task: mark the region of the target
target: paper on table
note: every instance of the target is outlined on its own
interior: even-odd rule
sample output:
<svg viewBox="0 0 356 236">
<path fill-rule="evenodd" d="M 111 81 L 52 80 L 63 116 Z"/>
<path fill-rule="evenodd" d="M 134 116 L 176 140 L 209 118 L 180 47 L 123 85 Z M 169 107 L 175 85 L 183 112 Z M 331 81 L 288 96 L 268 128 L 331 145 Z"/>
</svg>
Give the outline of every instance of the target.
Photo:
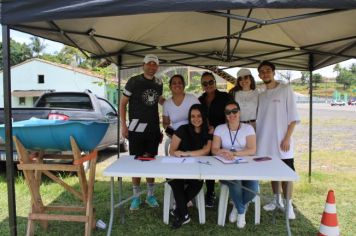
<svg viewBox="0 0 356 236">
<path fill-rule="evenodd" d="M 165 157 L 161 158 L 161 163 L 177 164 L 181 163 L 184 164 L 189 163 L 187 164 L 194 163 L 195 163 L 195 158 L 189 157 L 181 158 L 183 157 L 177 158 L 179 157 Z"/>
<path fill-rule="evenodd" d="M 220 156 L 213 156 L 217 159 L 222 162 L 226 164 L 233 164 L 248 163 L 247 159 L 243 157 L 234 157 L 234 159 L 232 160 L 227 160 L 224 158 Z"/>
</svg>

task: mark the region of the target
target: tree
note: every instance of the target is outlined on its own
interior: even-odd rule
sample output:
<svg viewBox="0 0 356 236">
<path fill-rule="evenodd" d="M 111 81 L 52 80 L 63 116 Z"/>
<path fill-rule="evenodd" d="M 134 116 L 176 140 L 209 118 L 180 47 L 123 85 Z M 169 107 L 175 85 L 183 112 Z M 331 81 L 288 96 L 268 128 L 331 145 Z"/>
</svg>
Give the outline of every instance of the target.
<svg viewBox="0 0 356 236">
<path fill-rule="evenodd" d="M 289 85 L 292 77 L 292 72 L 288 70 L 283 70 L 281 71 L 277 71 L 277 75 L 280 79 L 284 79 L 288 81 Z"/>
<path fill-rule="evenodd" d="M 318 73 L 314 74 L 313 74 L 312 78 L 312 82 L 314 82 L 314 87 L 316 87 L 318 83 L 321 83 L 322 81 L 322 75 Z"/>
<path fill-rule="evenodd" d="M 308 80 L 309 82 L 310 72 L 307 71 L 303 71 L 302 73 L 301 71 L 301 82 L 303 86 Z"/>
<path fill-rule="evenodd" d="M 350 67 L 349 71 L 347 68 L 343 68 L 338 64 L 334 67 L 334 71 L 336 71 L 338 75 L 337 74 L 336 81 L 338 83 L 343 84 L 343 89 L 345 90 L 355 83 L 356 79 L 356 66 L 354 62 Z"/>
<path fill-rule="evenodd" d="M 32 56 L 35 57 L 39 57 L 42 52 L 46 47 L 46 46 L 43 40 L 42 41 L 39 37 L 33 36 L 34 37 L 30 37 L 31 43 L 29 45 L 32 51 Z"/>
<path fill-rule="evenodd" d="M 30 47 L 24 43 L 20 43 L 15 41 L 15 40 L 10 39 L 10 66 L 18 64 L 22 62 L 31 58 L 32 58 L 32 55 Z M 0 56 L 0 70 L 4 69 L 3 68 L 3 56 L 1 52 Z M 2 42 L 0 42 L 0 43 L 0 49 L 2 52 L 3 46 Z"/>
</svg>

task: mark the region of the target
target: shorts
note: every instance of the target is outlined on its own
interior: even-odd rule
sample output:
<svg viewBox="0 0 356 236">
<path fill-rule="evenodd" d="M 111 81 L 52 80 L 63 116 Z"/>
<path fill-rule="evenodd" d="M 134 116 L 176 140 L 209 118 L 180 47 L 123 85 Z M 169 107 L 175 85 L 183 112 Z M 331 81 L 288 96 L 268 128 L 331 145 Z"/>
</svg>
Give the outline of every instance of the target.
<svg viewBox="0 0 356 236">
<path fill-rule="evenodd" d="M 159 131 L 155 132 L 147 132 L 141 133 L 133 132 L 129 131 L 129 137 L 128 135 L 129 145 L 129 151 L 130 155 L 143 155 L 146 153 L 148 153 L 152 155 L 157 155 L 158 151 L 158 145 L 159 147 L 161 133 Z"/>
<path fill-rule="evenodd" d="M 291 159 L 281 159 L 282 161 L 294 171 L 295 171 L 294 162 L 294 158 L 289 158 Z"/>
</svg>

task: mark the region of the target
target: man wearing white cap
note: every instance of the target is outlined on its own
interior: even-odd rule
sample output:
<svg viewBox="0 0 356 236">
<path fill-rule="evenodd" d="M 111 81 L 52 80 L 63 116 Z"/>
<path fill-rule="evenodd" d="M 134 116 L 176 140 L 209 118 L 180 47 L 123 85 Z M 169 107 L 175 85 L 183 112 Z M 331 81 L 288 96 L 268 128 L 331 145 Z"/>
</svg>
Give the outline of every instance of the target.
<svg viewBox="0 0 356 236">
<path fill-rule="evenodd" d="M 143 74 L 138 75 L 130 78 L 125 86 L 120 105 L 120 109 L 121 127 L 123 136 L 129 140 L 129 149 L 130 155 L 141 156 L 153 156 L 157 155 L 161 135 L 160 132 L 160 128 L 158 108 L 158 103 L 163 104 L 164 100 L 162 97 L 163 87 L 162 81 L 155 77 L 159 64 L 158 57 L 152 54 L 147 54 L 143 60 Z M 141 178 L 137 177 L 132 177 L 134 199 L 131 202 L 130 210 L 138 210 L 141 204 L 140 193 L 140 182 Z M 158 203 L 153 194 L 154 186 L 154 178 L 147 178 L 147 192 L 146 203 L 151 207 L 158 207 Z M 129 106 L 128 112 L 129 116 L 129 126 L 127 126 L 126 119 L 126 109 L 128 104 Z"/>
</svg>

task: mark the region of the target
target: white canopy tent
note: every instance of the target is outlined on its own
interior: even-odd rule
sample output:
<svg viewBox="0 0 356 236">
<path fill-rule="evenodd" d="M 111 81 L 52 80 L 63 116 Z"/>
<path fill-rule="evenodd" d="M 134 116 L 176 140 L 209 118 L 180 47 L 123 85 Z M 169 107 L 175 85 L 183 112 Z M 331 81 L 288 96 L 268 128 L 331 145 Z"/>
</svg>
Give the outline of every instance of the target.
<svg viewBox="0 0 356 236">
<path fill-rule="evenodd" d="M 169 1 L 157 0 L 123 1 L 108 0 L 104 1 L 70 0 L 34 0 L 28 1 L 15 0 L 0 2 L 1 20 L 3 27 L 4 101 L 6 136 L 6 155 L 12 158 L 11 99 L 11 77 L 9 63 L 9 28 L 39 36 L 79 48 L 89 57 L 106 59 L 117 64 L 122 69 L 141 66 L 144 55 L 148 53 L 158 54 L 162 65 L 188 65 L 206 68 L 211 66 L 234 67 L 255 67 L 263 60 L 269 60 L 275 63 L 278 69 L 287 69 L 311 71 L 339 62 L 356 57 L 356 0 L 312 0 L 308 1 L 300 0 L 260 0 L 256 1 L 242 0 L 191 0 Z M 9 205 L 9 222 L 12 235 L 16 235 L 16 215 L 14 183 L 11 158 L 7 158 L 7 174 Z M 311 175 L 312 101 L 310 97 L 309 170 Z"/>
</svg>

